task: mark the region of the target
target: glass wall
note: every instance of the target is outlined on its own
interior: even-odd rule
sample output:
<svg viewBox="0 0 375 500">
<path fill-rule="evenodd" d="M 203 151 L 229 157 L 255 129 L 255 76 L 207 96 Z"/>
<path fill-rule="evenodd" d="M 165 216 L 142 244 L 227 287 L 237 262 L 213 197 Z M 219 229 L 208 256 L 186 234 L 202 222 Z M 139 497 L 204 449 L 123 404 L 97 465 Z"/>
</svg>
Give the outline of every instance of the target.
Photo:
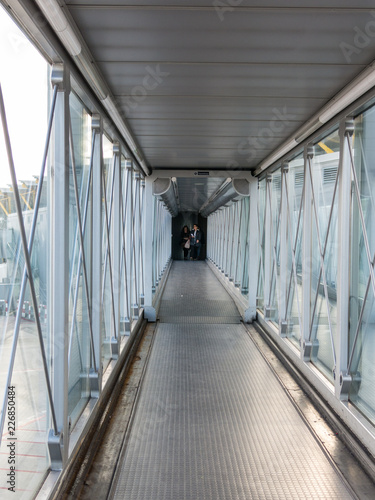
<svg viewBox="0 0 375 500">
<path fill-rule="evenodd" d="M 102 361 L 104 370 L 112 357 L 112 347 L 111 343 L 112 337 L 115 338 L 114 325 L 113 292 L 113 279 L 111 266 L 113 257 L 113 250 L 111 247 L 113 236 L 113 207 L 115 160 L 113 149 L 113 144 L 104 134 L 102 138 L 103 144 L 103 163 L 102 188 L 103 190 L 102 203 L 102 298 L 101 302 L 102 306 Z"/>
<path fill-rule="evenodd" d="M 0 471 L 3 475 L 0 490 L 5 489 L 9 468 L 7 443 L 10 435 L 17 438 L 15 453 L 15 498 L 32 499 L 51 468 L 59 471 L 66 463 L 72 433 L 80 433 L 79 418 L 88 418 L 88 402 L 98 399 L 115 363 L 139 329 L 143 313 L 144 274 L 143 269 L 143 177 L 129 158 L 120 138 L 108 126 L 110 121 L 100 115 L 94 105 L 62 65 L 50 67 L 4 12 L 0 10 L 1 83 L 6 115 L 1 115 L 0 160 L 0 389 L 1 432 Z M 159 207 L 164 237 L 156 247 L 160 257 L 158 272 L 162 272 L 171 247 L 167 229 L 171 217 Z M 6 155 L 7 131 L 14 161 L 9 163 Z M 9 400 L 15 418 L 9 426 Z M 16 178 L 15 185 L 10 187 L 13 164 Z M 64 447 L 55 444 L 64 432 Z M 27 86 L 24 79 L 25 71 L 28 75 Z M 12 44 L 16 37 L 20 43 Z"/>
<path fill-rule="evenodd" d="M 302 153 L 288 163 L 288 170 L 284 170 L 284 207 L 286 219 L 286 235 L 285 239 L 286 251 L 285 312 L 283 316 L 285 319 L 285 333 L 288 339 L 298 348 L 300 344 L 302 325 L 302 249 L 303 227 L 304 175 L 304 166 L 303 155 Z"/>
<path fill-rule="evenodd" d="M 52 103 L 47 91 L 48 65 L 0 7 L 0 78 L 6 115 L 0 122 L 0 358 L 0 401 L 1 423 L 0 472 L 0 497 L 31 498 L 45 477 L 50 463 L 46 440 L 50 424 L 50 417 L 46 385 L 48 367 L 42 364 L 40 337 L 47 357 L 51 348 L 49 325 L 48 297 L 50 293 L 49 278 L 49 233 L 50 205 L 48 199 L 48 166 L 44 153 L 45 143 L 49 144 L 47 135 L 48 123 L 48 106 Z M 10 467 L 9 461 L 9 437 L 14 438 L 15 493 L 7 492 Z M 15 172 L 17 193 L 13 188 L 4 135 L 8 131 Z M 28 279 L 25 273 L 25 255 L 20 234 L 24 231 L 30 251 L 28 255 L 31 272 Z M 20 205 L 21 224 L 17 212 L 17 198 Z M 28 77 L 25 86 L 25 73 Z"/>
<path fill-rule="evenodd" d="M 312 159 L 308 159 L 307 166 L 310 179 L 312 204 L 311 219 L 311 292 L 310 317 L 311 318 L 310 339 L 313 343 L 314 347 L 311 359 L 327 378 L 333 381 L 333 370 L 336 364 L 335 348 L 337 305 L 336 285 L 337 281 L 337 249 L 338 181 L 339 153 L 340 143 L 338 129 L 314 145 L 314 155 Z"/>
<path fill-rule="evenodd" d="M 171 257 L 171 245 L 172 231 L 171 216 L 161 200 L 156 197 L 153 197 L 153 218 L 154 216 L 152 243 L 152 289 L 154 294 L 157 290 L 158 286 L 166 269 Z"/>
<path fill-rule="evenodd" d="M 90 264 L 91 250 L 92 207 L 91 184 L 92 175 L 91 166 L 91 117 L 77 97 L 72 93 L 70 97 L 70 117 L 73 147 L 71 153 L 69 175 L 69 254 L 70 258 L 69 267 L 69 355 L 68 359 L 69 369 L 69 414 L 74 424 L 88 400 L 90 396 L 89 380 L 90 360 L 90 299 L 87 295 L 87 290 L 91 290 L 91 268 Z M 84 247 L 81 249 L 81 229 Z M 79 223 L 78 217 L 80 217 L 81 227 Z"/>
<path fill-rule="evenodd" d="M 273 172 L 259 181 L 258 224 L 260 247 L 258 282 L 258 309 L 265 321 L 274 327 L 275 334 L 285 339 L 285 348 L 296 354 L 309 370 L 312 381 L 325 380 L 325 387 L 330 387 L 333 399 L 351 402 L 350 412 L 358 411 L 374 425 L 375 421 L 374 363 L 375 355 L 375 276 L 373 263 L 375 256 L 375 107 L 370 105 L 354 118 L 343 118 L 341 122 L 313 140 L 297 155 L 273 168 Z"/>
<path fill-rule="evenodd" d="M 258 210 L 258 229 L 259 253 L 259 269 L 258 274 L 257 297 L 257 307 L 264 308 L 265 301 L 264 300 L 264 287 L 265 275 L 264 277 L 265 267 L 264 263 L 265 261 L 265 235 L 266 199 L 266 179 L 259 180 Z"/>
<path fill-rule="evenodd" d="M 242 295 L 247 296 L 249 283 L 248 269 L 249 249 L 249 230 L 250 200 L 248 196 L 231 203 L 209 215 L 207 225 L 208 236 L 207 247 L 208 257 L 231 282 L 240 290 Z"/>
</svg>

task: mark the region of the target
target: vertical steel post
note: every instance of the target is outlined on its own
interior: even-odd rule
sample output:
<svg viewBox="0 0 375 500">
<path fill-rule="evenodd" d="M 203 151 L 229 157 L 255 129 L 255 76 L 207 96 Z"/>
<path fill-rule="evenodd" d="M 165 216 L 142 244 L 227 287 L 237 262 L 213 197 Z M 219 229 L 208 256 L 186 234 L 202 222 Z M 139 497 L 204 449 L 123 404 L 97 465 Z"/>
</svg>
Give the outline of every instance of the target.
<svg viewBox="0 0 375 500">
<path fill-rule="evenodd" d="M 269 302 L 271 294 L 271 268 L 273 260 L 272 257 L 272 228 L 271 195 L 271 191 L 272 175 L 267 173 L 266 184 L 265 209 L 264 220 L 265 231 L 264 274 L 264 309 L 265 319 L 270 319 L 270 313 L 271 305 Z"/>
<path fill-rule="evenodd" d="M 309 145 L 304 149 L 304 194 L 303 217 L 303 230 L 302 253 L 302 315 L 302 327 L 300 349 L 301 358 L 304 359 L 305 343 L 310 340 L 311 291 L 312 281 L 311 283 L 312 260 L 311 246 L 312 234 L 312 188 L 308 162 L 311 161 L 314 155 L 314 147 Z"/>
<path fill-rule="evenodd" d="M 144 261 L 145 263 L 144 254 L 144 202 L 145 180 L 141 175 L 139 183 L 139 213 L 140 229 L 139 227 L 140 243 L 139 256 L 140 260 L 139 279 L 139 291 L 140 289 L 139 304 L 142 309 L 144 306 Z"/>
<path fill-rule="evenodd" d="M 287 222 L 288 216 L 288 208 L 286 192 L 287 187 L 286 187 L 289 169 L 287 162 L 282 166 L 281 175 L 281 209 L 280 232 L 280 272 L 279 317 L 280 335 L 285 336 L 287 332 L 286 331 L 287 319 L 285 316 L 288 278 L 288 240 L 287 236 L 288 228 Z M 293 230 L 289 227 L 289 231 Z"/>
<path fill-rule="evenodd" d="M 249 219 L 248 226 L 250 235 L 249 239 L 248 264 L 248 307 L 245 313 L 244 320 L 250 323 L 256 319 L 257 303 L 257 291 L 258 283 L 257 283 L 259 260 L 259 242 L 258 219 L 258 201 L 259 197 L 258 182 L 258 178 L 252 178 L 250 181 L 250 196 Z"/>
<path fill-rule="evenodd" d="M 153 180 L 146 176 L 145 181 L 144 204 L 144 303 L 145 301 L 144 310 L 145 318 L 149 321 L 156 321 L 156 312 L 153 306 L 152 300 L 153 296 L 153 270 L 154 256 L 153 254 L 156 250 L 156 245 L 153 244 L 154 218 L 154 198 L 152 192 Z"/>
<path fill-rule="evenodd" d="M 338 264 L 337 287 L 337 331 L 338 333 L 336 349 L 337 360 L 336 370 L 334 374 L 335 393 L 337 398 L 348 400 L 348 392 L 341 392 L 342 384 L 347 374 L 349 342 L 349 324 L 350 288 L 348 285 L 350 282 L 350 225 L 351 205 L 349 201 L 351 198 L 351 160 L 346 139 L 347 134 L 353 135 L 354 129 L 354 124 L 352 119 L 341 122 L 339 131 L 340 137 L 339 182 L 338 217 Z"/>
<path fill-rule="evenodd" d="M 111 235 L 112 239 L 112 252 L 113 256 L 112 260 L 113 272 L 113 289 L 114 311 L 114 316 L 115 330 L 118 334 L 116 337 L 111 339 L 112 351 L 117 356 L 119 355 L 121 336 L 119 335 L 120 329 L 120 306 L 121 284 L 121 274 L 120 261 L 122 244 L 121 229 L 121 152 L 119 143 L 115 142 L 113 143 L 114 165 L 113 177 L 114 179 L 114 190 L 112 204 L 113 202 L 112 211 L 113 215 L 112 222 L 112 226 L 113 230 Z"/>
<path fill-rule="evenodd" d="M 51 310 L 52 350 L 53 363 L 51 369 L 53 384 L 53 397 L 55 405 L 57 423 L 60 434 L 56 436 L 50 431 L 48 442 L 51 458 L 51 470 L 59 470 L 67 463 L 69 444 L 68 404 L 68 360 L 69 338 L 69 199 L 69 128 L 70 113 L 69 106 L 70 82 L 70 75 L 66 66 L 58 64 L 52 68 L 52 83 L 59 86 L 56 106 L 54 144 L 54 158 L 51 170 L 52 201 L 51 206 L 52 211 L 51 224 L 51 245 L 52 249 L 51 264 Z"/>
<path fill-rule="evenodd" d="M 99 397 L 102 385 L 102 340 L 101 336 L 102 318 L 102 307 L 103 307 L 101 294 L 102 288 L 102 234 L 103 230 L 102 217 L 102 171 L 103 165 L 102 122 L 99 115 L 95 114 L 92 117 L 92 129 L 95 136 L 95 142 L 93 151 L 92 196 L 92 217 L 93 221 L 92 240 L 92 319 L 93 323 L 92 327 L 98 371 L 96 372 L 93 367 L 90 370 L 90 388 L 92 397 Z"/>
</svg>

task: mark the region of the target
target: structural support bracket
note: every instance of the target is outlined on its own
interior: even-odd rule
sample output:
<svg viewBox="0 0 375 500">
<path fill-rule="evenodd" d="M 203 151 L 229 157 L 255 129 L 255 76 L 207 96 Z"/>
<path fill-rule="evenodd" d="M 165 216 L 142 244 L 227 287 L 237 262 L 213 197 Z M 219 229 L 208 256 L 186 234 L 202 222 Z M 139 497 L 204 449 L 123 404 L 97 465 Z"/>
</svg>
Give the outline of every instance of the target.
<svg viewBox="0 0 375 500">
<path fill-rule="evenodd" d="M 318 354 L 319 346 L 319 342 L 316 338 L 314 341 L 306 340 L 303 343 L 303 358 L 305 362 L 309 362 L 312 359 L 316 359 Z"/>
<path fill-rule="evenodd" d="M 125 316 L 127 317 L 121 319 L 121 323 L 120 334 L 123 336 L 130 336 L 131 330 L 131 323 L 129 317 Z"/>
<path fill-rule="evenodd" d="M 280 336 L 282 337 L 286 337 L 288 332 L 288 322 L 284 320 L 285 321 L 281 321 L 280 326 Z"/>
<path fill-rule="evenodd" d="M 117 338 L 113 336 L 109 339 L 107 339 L 103 342 L 106 344 L 111 346 L 112 358 L 113 359 L 118 359 L 119 353 L 119 343 Z"/>
<path fill-rule="evenodd" d="M 54 430 L 50 429 L 48 436 L 48 446 L 51 463 L 51 470 L 56 471 L 62 470 L 63 464 L 63 434 L 61 431 L 57 434 L 55 434 Z"/>
<path fill-rule="evenodd" d="M 100 394 L 99 373 L 98 371 L 95 371 L 92 367 L 89 372 L 90 392 L 92 398 L 98 399 Z"/>
<path fill-rule="evenodd" d="M 350 396 L 351 401 L 353 401 L 358 393 L 360 387 L 361 381 L 361 376 L 359 372 L 355 373 L 354 375 L 347 373 L 340 372 L 340 389 L 341 387 L 340 396 L 340 401 L 348 401 Z"/>
</svg>

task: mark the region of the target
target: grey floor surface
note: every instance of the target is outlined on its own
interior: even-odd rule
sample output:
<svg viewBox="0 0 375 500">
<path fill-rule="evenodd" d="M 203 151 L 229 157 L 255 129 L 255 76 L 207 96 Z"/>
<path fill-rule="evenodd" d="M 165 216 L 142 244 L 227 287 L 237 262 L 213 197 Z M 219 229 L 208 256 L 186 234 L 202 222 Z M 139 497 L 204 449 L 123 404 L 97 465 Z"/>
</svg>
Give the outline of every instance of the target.
<svg viewBox="0 0 375 500">
<path fill-rule="evenodd" d="M 247 334 L 232 300 L 204 262 L 174 262 L 166 287 L 160 310 L 160 320 L 129 435 L 121 457 L 111 494 L 112 498 L 130 500 L 159 500 L 306 499 L 338 499 L 355 498 L 325 453 L 266 362 Z"/>
</svg>

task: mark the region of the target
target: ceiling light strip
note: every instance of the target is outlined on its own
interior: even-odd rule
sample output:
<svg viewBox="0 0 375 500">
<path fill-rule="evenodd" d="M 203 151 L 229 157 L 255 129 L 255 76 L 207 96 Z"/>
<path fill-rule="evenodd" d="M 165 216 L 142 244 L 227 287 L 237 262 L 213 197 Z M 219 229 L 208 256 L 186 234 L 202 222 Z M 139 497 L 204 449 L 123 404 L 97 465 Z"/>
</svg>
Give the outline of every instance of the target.
<svg viewBox="0 0 375 500">
<path fill-rule="evenodd" d="M 289 139 L 262 162 L 260 164 L 255 171 L 255 175 L 258 175 L 290 151 L 297 145 L 304 140 L 339 113 L 375 86 L 375 63 L 372 63 L 357 77 L 343 89 L 304 125 L 296 132 L 295 137 Z"/>
</svg>

